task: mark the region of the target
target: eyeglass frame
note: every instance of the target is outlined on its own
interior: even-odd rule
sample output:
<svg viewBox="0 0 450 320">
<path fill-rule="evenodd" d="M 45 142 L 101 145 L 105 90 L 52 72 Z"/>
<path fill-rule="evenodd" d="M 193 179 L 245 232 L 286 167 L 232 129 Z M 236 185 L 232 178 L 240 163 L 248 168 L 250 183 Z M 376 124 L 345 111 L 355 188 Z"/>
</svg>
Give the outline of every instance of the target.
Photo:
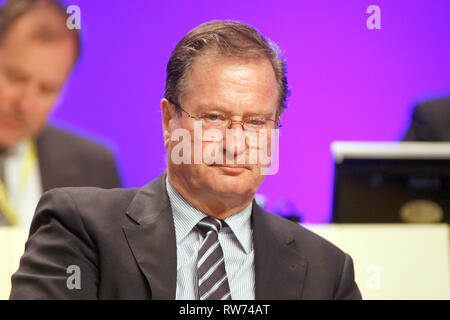
<svg viewBox="0 0 450 320">
<path fill-rule="evenodd" d="M 193 116 L 178 104 L 175 103 L 169 100 L 167 101 L 169 102 L 174 105 L 174 106 L 187 114 L 189 118 L 191 118 L 195 120 L 199 120 L 199 117 L 197 116 Z M 227 127 L 226 125 L 224 128 L 228 128 L 235 122 L 237 122 L 241 124 L 243 130 L 252 131 L 245 128 L 245 123 L 247 123 L 243 120 L 234 120 L 230 118 L 228 120 L 229 123 Z M 278 129 L 282 127 L 282 125 L 277 121 L 273 119 L 264 118 L 259 120 L 272 121 L 273 121 L 275 125 L 275 129 Z"/>
</svg>

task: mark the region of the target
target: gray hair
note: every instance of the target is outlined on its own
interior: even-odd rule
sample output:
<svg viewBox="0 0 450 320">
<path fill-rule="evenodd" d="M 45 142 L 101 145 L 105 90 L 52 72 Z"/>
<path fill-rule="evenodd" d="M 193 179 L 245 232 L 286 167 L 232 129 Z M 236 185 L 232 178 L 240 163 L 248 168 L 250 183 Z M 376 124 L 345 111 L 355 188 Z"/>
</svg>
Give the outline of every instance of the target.
<svg viewBox="0 0 450 320">
<path fill-rule="evenodd" d="M 285 60 L 281 57 L 279 47 L 274 43 L 267 39 L 259 32 L 251 26 L 243 23 L 231 21 L 212 21 L 203 24 L 193 29 L 180 40 L 171 54 L 167 67 L 167 72 L 165 92 L 165 98 L 175 104 L 179 104 L 186 85 L 186 79 L 189 72 L 195 59 L 199 54 L 207 49 L 213 49 L 221 56 L 244 58 L 263 57 L 269 60 L 273 68 L 278 88 L 279 95 L 277 113 L 277 118 L 282 114 L 287 105 L 287 98 L 290 92 L 287 85 L 286 66 Z"/>
</svg>

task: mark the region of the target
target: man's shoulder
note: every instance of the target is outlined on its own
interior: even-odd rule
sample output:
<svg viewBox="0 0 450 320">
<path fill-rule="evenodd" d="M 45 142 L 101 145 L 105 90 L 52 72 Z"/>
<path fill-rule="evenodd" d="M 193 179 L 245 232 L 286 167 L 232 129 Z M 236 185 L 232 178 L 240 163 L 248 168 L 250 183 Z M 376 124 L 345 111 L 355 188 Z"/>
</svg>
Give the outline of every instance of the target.
<svg viewBox="0 0 450 320">
<path fill-rule="evenodd" d="M 115 158 L 109 149 L 97 143 L 55 127 L 47 126 L 37 138 L 37 148 L 38 156 L 42 177 L 44 190 L 49 190 L 56 187 L 73 186 L 94 186 L 106 188 L 112 188 L 121 186 L 120 178 L 117 168 Z"/>
<path fill-rule="evenodd" d="M 97 202 L 99 206 L 100 205 L 107 205 L 111 204 L 114 205 L 118 202 L 130 202 L 139 191 L 139 188 L 114 188 L 108 189 L 104 188 L 94 187 L 86 186 L 88 187 L 69 187 L 55 188 L 45 192 L 43 196 L 47 195 L 54 196 L 57 198 L 67 197 L 77 202 L 78 205 L 82 205 L 86 204 L 89 205 L 93 202 Z"/>
<path fill-rule="evenodd" d="M 94 187 L 65 187 L 52 189 L 44 193 L 39 202 L 36 211 L 35 219 L 47 219 L 52 216 L 58 220 L 65 221 L 67 225 L 76 225 L 78 221 L 92 226 L 99 225 L 104 226 L 108 224 L 121 223 L 126 217 L 125 212 L 140 189 L 128 189 L 120 188 L 106 189 Z"/>
<path fill-rule="evenodd" d="M 314 253 L 314 255 L 320 254 L 324 256 L 334 253 L 332 256 L 341 256 L 345 253 L 339 248 L 329 241 L 318 235 L 312 231 L 306 228 L 299 223 L 294 222 L 285 218 L 271 213 L 264 210 L 262 210 L 264 216 L 272 226 L 273 230 L 277 230 L 281 234 L 291 234 L 295 240 L 297 249 L 303 254 Z"/>
<path fill-rule="evenodd" d="M 70 132 L 53 126 L 47 126 L 42 132 L 38 138 L 38 145 L 42 145 L 45 147 L 46 145 L 53 146 L 57 146 L 58 150 L 64 150 L 64 152 L 73 153 L 78 153 L 82 151 L 84 155 L 93 155 L 101 153 L 110 153 L 109 149 L 101 144 L 92 140 Z"/>
<path fill-rule="evenodd" d="M 96 229 L 106 226 L 119 226 L 125 221 L 135 223 L 136 217 L 132 215 L 137 211 L 141 211 L 140 216 L 151 216 L 158 215 L 160 207 L 156 208 L 155 210 L 149 209 L 152 205 L 165 203 L 164 184 L 165 172 L 160 177 L 139 188 L 110 188 L 88 187 L 72 187 L 54 188 L 44 193 L 39 202 L 37 207 L 35 216 L 54 216 L 58 219 L 61 219 L 69 221 L 78 220 L 91 225 Z"/>
<path fill-rule="evenodd" d="M 303 299 L 362 299 L 354 278 L 353 262 L 351 257 L 333 244 L 315 233 L 298 224 L 281 217 L 273 215 L 265 211 L 262 211 L 258 226 L 259 230 L 254 230 L 257 234 L 258 243 L 255 243 L 255 251 L 259 245 L 258 254 L 263 256 L 270 252 L 270 259 L 276 259 L 275 263 L 270 262 L 272 270 L 280 270 L 280 264 L 284 265 L 285 276 L 277 282 L 295 283 L 302 274 L 306 276 L 302 278 L 303 284 Z M 302 266 L 298 268 L 288 269 L 285 265 Z M 269 243 L 266 239 L 270 239 L 275 245 Z M 269 263 L 266 257 L 263 263 Z M 260 248 L 263 243 L 264 249 Z"/>
<path fill-rule="evenodd" d="M 442 119 L 443 114 L 450 114 L 450 97 L 442 98 L 434 99 L 418 104 L 415 108 L 415 112 L 420 115 L 424 117 L 432 117 L 438 119 Z"/>
</svg>

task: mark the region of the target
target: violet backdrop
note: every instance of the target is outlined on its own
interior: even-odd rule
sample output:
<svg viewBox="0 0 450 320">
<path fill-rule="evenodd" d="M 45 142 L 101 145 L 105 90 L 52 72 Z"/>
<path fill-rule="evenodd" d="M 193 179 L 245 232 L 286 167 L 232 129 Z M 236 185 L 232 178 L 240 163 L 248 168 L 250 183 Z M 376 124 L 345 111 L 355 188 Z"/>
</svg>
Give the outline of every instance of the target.
<svg viewBox="0 0 450 320">
<path fill-rule="evenodd" d="M 307 223 L 326 223 L 331 218 L 333 170 L 330 143 L 336 140 L 369 141 L 394 141 L 403 137 L 410 119 L 413 106 L 420 101 L 450 94 L 450 0 L 412 0 L 292 1 L 235 1 L 153 1 L 143 0 L 121 1 L 91 0 L 72 0 L 65 3 L 78 5 L 81 9 L 83 46 L 82 57 L 66 87 L 63 99 L 51 116 L 52 122 L 109 145 L 117 156 L 125 187 L 140 187 L 160 175 L 165 168 L 166 151 L 163 144 L 160 105 L 164 90 L 166 64 L 172 49 L 189 30 L 206 21 L 218 19 L 236 20 L 251 24 L 281 47 L 288 66 L 288 81 L 292 92 L 288 108 L 283 116 L 280 140 L 280 168 L 277 175 L 267 177 L 259 192 L 267 197 L 267 210 L 274 210 L 279 201 L 290 200 Z M 381 30 L 369 30 L 366 26 L 367 6 L 377 4 L 381 10 Z"/>
</svg>

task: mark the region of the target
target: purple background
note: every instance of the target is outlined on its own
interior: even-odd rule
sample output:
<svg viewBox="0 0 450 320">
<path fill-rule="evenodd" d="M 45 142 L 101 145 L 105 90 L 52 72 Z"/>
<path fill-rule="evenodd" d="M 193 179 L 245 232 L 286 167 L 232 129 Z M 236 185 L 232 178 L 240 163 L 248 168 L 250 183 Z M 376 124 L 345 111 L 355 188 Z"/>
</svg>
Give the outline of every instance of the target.
<svg viewBox="0 0 450 320">
<path fill-rule="evenodd" d="M 66 2 L 81 7 L 83 42 L 83 55 L 67 86 L 64 99 L 51 116 L 52 121 L 109 145 L 117 154 L 125 187 L 142 186 L 158 176 L 165 168 L 165 149 L 163 145 L 160 108 L 160 100 L 163 96 L 166 64 L 172 49 L 185 33 L 201 23 L 215 19 L 231 19 L 251 24 L 281 47 L 287 60 L 289 85 L 292 92 L 288 108 L 282 119 L 283 126 L 280 138 L 280 169 L 277 175 L 267 177 L 260 190 L 268 199 L 267 209 L 273 210 L 279 200 L 290 199 L 301 213 L 303 221 L 321 223 L 329 221 L 331 212 L 333 166 L 329 145 L 336 140 L 383 141 L 401 139 L 405 132 L 415 103 L 450 93 L 450 0 L 393 1 L 364 0 L 344 1 L 242 1 L 147 1 L 74 0 Z M 367 6 L 375 4 L 381 8 L 381 30 L 368 30 L 366 26 Z"/>
</svg>

